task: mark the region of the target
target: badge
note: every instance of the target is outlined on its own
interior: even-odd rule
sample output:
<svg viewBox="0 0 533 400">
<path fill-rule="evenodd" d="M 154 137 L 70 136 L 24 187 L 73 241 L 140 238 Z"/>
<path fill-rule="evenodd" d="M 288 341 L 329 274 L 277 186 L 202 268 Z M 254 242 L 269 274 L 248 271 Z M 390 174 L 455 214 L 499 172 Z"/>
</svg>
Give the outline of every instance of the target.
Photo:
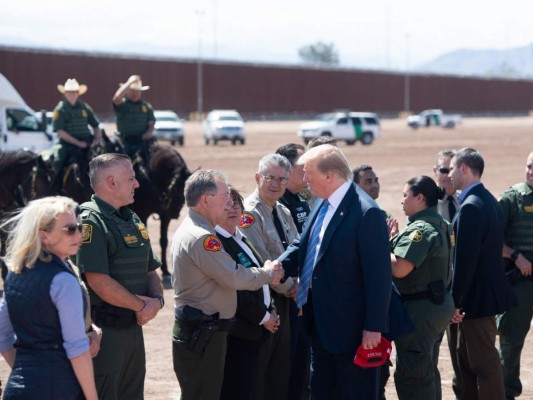
<svg viewBox="0 0 533 400">
<path fill-rule="evenodd" d="M 409 234 L 409 238 L 414 242 L 419 242 L 422 240 L 423 236 L 422 232 L 420 230 L 416 230 Z"/>
<path fill-rule="evenodd" d="M 251 266 L 252 266 L 252 264 L 246 256 L 242 253 L 238 253 L 237 256 L 239 264 L 240 264 L 244 267 L 247 268 Z"/>
<path fill-rule="evenodd" d="M 130 234 L 126 234 L 128 235 L 124 236 L 124 241 L 128 244 L 133 244 L 138 242 L 138 238 L 135 236 Z"/>
<path fill-rule="evenodd" d="M 138 229 L 141 234 L 141 235 L 143 238 L 143 239 L 147 240 L 149 239 L 149 235 L 145 225 L 142 223 L 138 223 L 140 224 L 137 224 Z"/>
<path fill-rule="evenodd" d="M 528 205 L 530 206 L 524 206 L 524 211 L 528 213 L 533 212 L 533 205 Z"/>
<path fill-rule="evenodd" d="M 243 228 L 247 228 L 251 226 L 255 221 L 255 219 L 252 214 L 245 212 L 241 217 L 240 223 L 239 226 Z"/>
<path fill-rule="evenodd" d="M 54 121 L 59 119 L 59 113 L 58 111 L 54 111 L 53 115 L 53 119 Z"/>
<path fill-rule="evenodd" d="M 88 114 L 86 110 L 82 110 L 82 116 L 85 118 L 89 117 L 88 116 Z"/>
<path fill-rule="evenodd" d="M 212 235 L 210 235 L 205 238 L 203 245 L 205 250 L 216 252 L 221 250 L 222 246 L 221 243 L 217 237 Z"/>
<path fill-rule="evenodd" d="M 147 111 L 148 111 L 146 106 L 144 105 L 142 105 L 141 109 L 143 113 L 147 113 Z"/>
<path fill-rule="evenodd" d="M 83 227 L 82 234 L 82 243 L 91 243 L 92 239 L 92 226 L 88 224 L 82 224 L 82 229 Z"/>
</svg>

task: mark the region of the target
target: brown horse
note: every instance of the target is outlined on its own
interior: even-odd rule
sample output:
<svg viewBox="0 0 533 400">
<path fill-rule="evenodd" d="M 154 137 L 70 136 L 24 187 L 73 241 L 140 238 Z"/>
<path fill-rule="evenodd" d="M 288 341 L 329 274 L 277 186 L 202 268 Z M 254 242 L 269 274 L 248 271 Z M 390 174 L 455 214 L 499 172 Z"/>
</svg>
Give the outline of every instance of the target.
<svg viewBox="0 0 533 400">
<path fill-rule="evenodd" d="M 149 161 L 146 165 L 139 156 L 133 161 L 137 179 L 140 185 L 135 194 L 135 202 L 130 207 L 146 225 L 149 215 L 158 214 L 160 222 L 160 238 L 162 270 L 163 275 L 169 276 L 166 259 L 166 251 L 168 244 L 168 227 L 171 219 L 177 219 L 185 202 L 184 195 L 184 183 L 191 174 L 182 156 L 173 147 L 154 144 L 150 148 Z"/>
</svg>

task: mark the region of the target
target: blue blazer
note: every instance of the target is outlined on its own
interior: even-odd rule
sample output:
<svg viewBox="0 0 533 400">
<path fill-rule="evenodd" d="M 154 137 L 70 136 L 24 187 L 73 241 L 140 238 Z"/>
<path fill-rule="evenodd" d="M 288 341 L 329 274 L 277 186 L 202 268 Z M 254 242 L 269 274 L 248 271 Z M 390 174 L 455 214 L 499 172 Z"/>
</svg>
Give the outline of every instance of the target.
<svg viewBox="0 0 533 400">
<path fill-rule="evenodd" d="M 502 313 L 517 305 L 516 298 L 504 272 L 502 253 L 504 238 L 504 226 L 503 213 L 501 207 L 495 198 L 483 185 L 479 184 L 470 190 L 463 201 L 453 221 L 453 228 L 455 236 L 454 267 L 454 274 L 452 286 L 452 294 L 456 308 L 462 309 L 465 313 L 465 318 L 477 318 L 491 316 Z"/>
<path fill-rule="evenodd" d="M 304 305 L 304 315 L 312 309 L 314 327 L 325 350 L 331 353 L 354 353 L 362 341 L 362 331 L 388 332 L 389 328 L 389 307 L 392 283 L 390 255 L 390 247 L 388 241 L 388 230 L 382 212 L 373 200 L 357 193 L 356 187 L 353 182 L 328 225 L 321 244 L 312 278 L 312 306 Z M 296 276 L 303 265 L 310 233 L 323 200 L 317 200 L 299 239 L 295 240 L 279 258 L 288 275 Z"/>
</svg>

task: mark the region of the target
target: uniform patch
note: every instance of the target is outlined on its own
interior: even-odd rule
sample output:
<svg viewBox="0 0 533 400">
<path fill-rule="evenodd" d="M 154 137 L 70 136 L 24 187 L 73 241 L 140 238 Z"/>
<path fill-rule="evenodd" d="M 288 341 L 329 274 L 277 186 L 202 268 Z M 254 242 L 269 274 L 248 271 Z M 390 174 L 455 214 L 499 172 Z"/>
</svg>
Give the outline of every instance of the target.
<svg viewBox="0 0 533 400">
<path fill-rule="evenodd" d="M 138 242 L 138 238 L 135 236 L 130 234 L 126 234 L 128 235 L 124 236 L 124 241 L 128 244 L 133 244 Z"/>
<path fill-rule="evenodd" d="M 144 104 L 143 106 L 142 104 L 141 109 L 143 113 L 147 113 L 148 110 L 146 106 Z"/>
<path fill-rule="evenodd" d="M 530 206 L 524 206 L 524 211 L 529 213 L 532 212 L 533 212 L 533 205 L 528 205 Z"/>
<path fill-rule="evenodd" d="M 422 232 L 420 230 L 416 230 L 409 234 L 409 238 L 414 242 L 419 242 L 422 240 L 423 236 Z"/>
<path fill-rule="evenodd" d="M 92 226 L 88 224 L 82 224 L 82 229 L 83 227 L 82 234 L 82 243 L 91 243 L 92 239 Z"/>
<path fill-rule="evenodd" d="M 243 228 L 247 228 L 254 224 L 255 220 L 255 219 L 252 214 L 245 212 L 241 217 L 240 223 L 239 226 Z"/>
<path fill-rule="evenodd" d="M 147 230 L 144 224 L 142 223 L 138 223 L 140 224 L 137 224 L 138 229 L 141 234 L 141 235 L 143 238 L 143 239 L 147 240 L 149 239 L 149 235 Z"/>
<path fill-rule="evenodd" d="M 216 236 L 210 235 L 205 238 L 203 245 L 205 250 L 212 251 L 216 252 L 221 250 L 222 246 L 221 242 L 220 241 Z"/>
<path fill-rule="evenodd" d="M 86 110 L 82 110 L 82 116 L 85 118 L 89 117 L 88 116 L 88 114 Z"/>
<path fill-rule="evenodd" d="M 450 235 L 450 243 L 452 248 L 455 247 L 455 234 L 452 232 Z"/>
<path fill-rule="evenodd" d="M 59 119 L 59 113 L 58 111 L 54 111 L 53 115 L 53 119 L 54 121 Z"/>
</svg>

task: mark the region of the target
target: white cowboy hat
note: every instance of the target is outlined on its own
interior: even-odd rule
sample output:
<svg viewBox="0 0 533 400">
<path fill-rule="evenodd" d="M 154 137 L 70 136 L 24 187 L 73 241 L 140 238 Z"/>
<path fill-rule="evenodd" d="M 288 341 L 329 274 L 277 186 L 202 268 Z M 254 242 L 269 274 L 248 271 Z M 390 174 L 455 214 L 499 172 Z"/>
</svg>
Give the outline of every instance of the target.
<svg viewBox="0 0 533 400">
<path fill-rule="evenodd" d="M 150 86 L 144 86 L 143 87 L 142 82 L 139 78 L 139 80 L 133 82 L 128 88 L 132 90 L 145 91 L 150 89 Z M 124 84 L 124 83 L 120 83 L 119 86 L 125 85 Z"/>
<path fill-rule="evenodd" d="M 64 85 L 57 85 L 57 87 L 60 93 L 64 94 L 66 92 L 78 92 L 80 96 L 81 95 L 82 95 L 87 91 L 88 87 L 84 84 L 80 85 L 77 81 L 76 79 L 67 79 L 67 80 Z"/>
</svg>

